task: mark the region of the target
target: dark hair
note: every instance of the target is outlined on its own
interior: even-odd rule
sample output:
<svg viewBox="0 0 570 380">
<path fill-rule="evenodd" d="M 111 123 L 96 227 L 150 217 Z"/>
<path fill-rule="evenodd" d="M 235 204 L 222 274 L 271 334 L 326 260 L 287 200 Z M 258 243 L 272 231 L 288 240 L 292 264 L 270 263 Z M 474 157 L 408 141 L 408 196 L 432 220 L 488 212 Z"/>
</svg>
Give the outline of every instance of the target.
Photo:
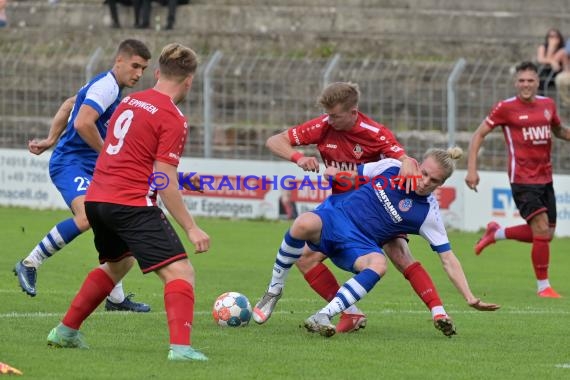
<svg viewBox="0 0 570 380">
<path fill-rule="evenodd" d="M 122 41 L 119 46 L 117 50 L 117 55 L 122 54 L 126 55 L 130 57 L 135 56 L 139 56 L 144 59 L 149 60 L 151 59 L 151 54 L 147 46 L 142 42 L 138 40 L 134 39 L 127 39 Z"/>
<path fill-rule="evenodd" d="M 547 32 L 545 36 L 544 45 L 545 49 L 548 48 L 549 35 L 553 32 L 553 33 L 557 34 L 557 35 L 559 39 L 558 45 L 556 48 L 557 51 L 565 46 L 565 42 L 564 38 L 562 34 L 559 29 L 554 28 L 550 28 Z"/>
<path fill-rule="evenodd" d="M 531 70 L 537 73 L 538 73 L 538 69 L 536 64 L 530 61 L 524 61 L 517 65 L 515 69 L 517 73 L 523 71 Z"/>
</svg>

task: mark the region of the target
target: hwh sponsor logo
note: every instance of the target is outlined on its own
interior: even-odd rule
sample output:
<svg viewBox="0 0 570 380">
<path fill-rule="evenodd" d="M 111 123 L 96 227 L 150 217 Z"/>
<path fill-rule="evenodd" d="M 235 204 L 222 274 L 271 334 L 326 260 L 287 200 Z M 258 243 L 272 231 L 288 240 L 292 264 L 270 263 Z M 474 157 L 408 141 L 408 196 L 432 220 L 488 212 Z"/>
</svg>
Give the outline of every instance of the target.
<svg viewBox="0 0 570 380">
<path fill-rule="evenodd" d="M 551 139 L 551 133 L 550 126 L 544 125 L 545 126 L 540 126 L 526 127 L 522 129 L 523 137 L 525 141 L 532 140 L 530 141 L 539 140 L 547 140 Z"/>
<path fill-rule="evenodd" d="M 339 169 L 342 171 L 356 171 L 357 169 L 358 164 L 349 162 L 345 162 L 329 161 L 325 160 L 325 166 L 327 167 L 331 166 Z"/>
</svg>

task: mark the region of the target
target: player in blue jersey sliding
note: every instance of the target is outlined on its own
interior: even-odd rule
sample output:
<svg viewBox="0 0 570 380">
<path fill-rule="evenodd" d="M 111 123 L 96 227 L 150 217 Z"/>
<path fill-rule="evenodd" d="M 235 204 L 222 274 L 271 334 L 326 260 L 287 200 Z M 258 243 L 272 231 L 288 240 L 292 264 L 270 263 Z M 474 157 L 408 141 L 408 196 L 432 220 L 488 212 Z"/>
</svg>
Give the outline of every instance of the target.
<svg viewBox="0 0 570 380">
<path fill-rule="evenodd" d="M 470 289 L 460 263 L 452 251 L 443 222 L 439 213 L 439 204 L 431 193 L 451 176 L 455 167 L 455 160 L 462 156 L 461 148 L 450 148 L 449 150 L 437 149 L 428 150 L 420 167 L 422 178 L 418 180 L 414 190 L 408 194 L 391 181 L 398 176 L 401 164 L 398 160 L 387 159 L 358 166 L 358 173 L 350 173 L 355 180 L 364 176 L 372 180 L 353 192 L 331 196 L 313 211 L 305 213 L 298 217 L 286 234 L 277 254 L 269 287 L 278 292 L 282 291 L 288 273 L 292 265 L 301 257 L 305 243 L 313 250 L 323 252 L 340 268 L 356 274 L 342 285 L 332 301 L 305 321 L 306 330 L 328 337 L 337 333 L 330 319 L 357 302 L 369 292 L 386 272 L 387 261 L 381 248 L 383 243 L 400 234 L 418 234 L 425 238 L 438 255 L 451 281 L 470 306 L 480 311 L 493 311 L 499 309 L 499 305 L 484 302 L 474 296 Z M 449 318 L 436 327 L 448 336 L 455 334 L 455 327 Z M 324 174 L 338 179 L 339 169 L 329 166 Z M 343 179 L 348 174 L 343 172 Z"/>
<path fill-rule="evenodd" d="M 16 264 L 14 270 L 22 290 L 34 298 L 36 294 L 37 269 L 41 264 L 82 233 L 91 228 L 85 214 L 84 200 L 86 192 L 92 178 L 96 160 L 103 145 L 109 119 L 120 101 L 122 88 L 134 87 L 142 76 L 149 63 L 151 54 L 147 46 L 139 40 L 128 39 L 121 42 L 118 48 L 112 69 L 97 75 L 81 88 L 75 96 L 66 100 L 55 115 L 47 139 L 29 141 L 29 151 L 39 155 L 59 141 L 50 159 L 49 171 L 52 181 L 73 213 L 73 217 L 60 222 L 37 244 L 27 257 Z M 111 291 L 104 307 L 109 311 L 120 310 L 142 312 L 150 311 L 149 305 L 132 301 L 132 295 L 125 296 L 121 281 Z"/>
</svg>

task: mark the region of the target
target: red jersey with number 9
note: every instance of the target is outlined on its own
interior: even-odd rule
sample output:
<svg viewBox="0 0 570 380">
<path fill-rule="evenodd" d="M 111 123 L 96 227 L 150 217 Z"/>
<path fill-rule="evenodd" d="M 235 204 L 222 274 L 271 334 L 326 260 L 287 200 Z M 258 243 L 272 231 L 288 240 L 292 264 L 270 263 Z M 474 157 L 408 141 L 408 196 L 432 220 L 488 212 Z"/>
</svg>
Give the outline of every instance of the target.
<svg viewBox="0 0 570 380">
<path fill-rule="evenodd" d="M 97 161 L 93 178 L 87 192 L 86 201 L 93 201 L 135 206 L 149 206 L 156 205 L 156 187 L 167 185 L 165 177 L 154 171 L 154 164 L 157 160 L 177 167 L 184 147 L 188 130 L 185 117 L 168 96 L 152 89 L 134 93 L 124 98 L 111 117 L 104 145 Z"/>
<path fill-rule="evenodd" d="M 508 172 L 510 182 L 518 184 L 544 184 L 552 182 L 551 146 L 552 148 L 551 127 L 561 125 L 554 101 L 549 97 L 537 96 L 533 102 L 525 102 L 516 97 L 510 98 L 497 103 L 485 120 L 491 128 L 502 127 L 508 154 Z"/>
</svg>

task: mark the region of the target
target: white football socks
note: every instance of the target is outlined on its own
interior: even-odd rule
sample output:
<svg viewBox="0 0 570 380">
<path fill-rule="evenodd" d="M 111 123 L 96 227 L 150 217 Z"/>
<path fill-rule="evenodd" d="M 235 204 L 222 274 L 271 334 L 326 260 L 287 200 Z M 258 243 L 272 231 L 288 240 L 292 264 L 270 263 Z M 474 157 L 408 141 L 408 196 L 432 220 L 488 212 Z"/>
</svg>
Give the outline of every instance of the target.
<svg viewBox="0 0 570 380">
<path fill-rule="evenodd" d="M 124 290 L 123 291 L 122 281 L 119 281 L 112 290 L 108 297 L 107 298 L 108 300 L 114 303 L 121 303 L 124 301 L 125 297 Z"/>
</svg>

